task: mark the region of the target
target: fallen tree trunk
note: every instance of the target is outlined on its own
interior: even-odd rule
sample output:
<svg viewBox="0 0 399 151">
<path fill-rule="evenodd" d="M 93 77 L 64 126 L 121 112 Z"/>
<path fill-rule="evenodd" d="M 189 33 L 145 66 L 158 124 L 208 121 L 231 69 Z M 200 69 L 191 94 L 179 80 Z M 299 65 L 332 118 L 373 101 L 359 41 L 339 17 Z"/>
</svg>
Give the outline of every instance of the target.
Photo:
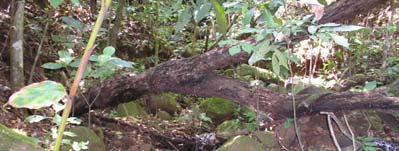
<svg viewBox="0 0 399 151">
<path fill-rule="evenodd" d="M 91 109 L 108 107 L 136 99 L 148 94 L 155 94 L 164 92 L 168 92 L 205 97 L 218 97 L 233 100 L 239 104 L 252 106 L 256 109 L 264 112 L 271 113 L 277 118 L 288 117 L 292 115 L 292 98 L 284 94 L 276 93 L 264 88 L 256 87 L 251 86 L 247 83 L 224 77 L 215 73 L 215 70 L 223 68 L 233 64 L 246 63 L 250 54 L 243 52 L 233 56 L 228 55 L 228 47 L 222 47 L 194 57 L 169 61 L 148 70 L 138 75 L 132 75 L 120 76 L 109 79 L 93 87 L 86 92 L 84 97 L 78 97 L 74 109 L 74 113 L 83 113 L 88 111 L 90 103 Z M 320 111 L 331 111 L 361 109 L 378 108 L 399 108 L 399 98 L 386 97 L 383 91 L 379 90 L 371 93 L 352 93 L 348 92 L 324 95 L 320 97 L 307 108 L 298 108 L 298 114 L 314 113 Z M 368 8 L 378 6 L 376 5 L 369 5 L 369 1 L 375 4 L 376 0 L 346 0 L 347 3 L 342 3 L 346 8 L 345 12 L 359 13 L 368 9 L 356 9 L 350 6 Z M 333 14 L 342 14 L 340 9 L 327 9 L 326 17 L 321 18 L 323 22 L 337 21 L 337 16 Z M 297 102 L 303 102 L 302 96 L 298 96 Z M 254 40 L 246 40 L 247 43 L 254 44 Z M 388 0 L 380 0 L 378 5 Z M 344 16 L 349 14 L 343 13 Z"/>
</svg>

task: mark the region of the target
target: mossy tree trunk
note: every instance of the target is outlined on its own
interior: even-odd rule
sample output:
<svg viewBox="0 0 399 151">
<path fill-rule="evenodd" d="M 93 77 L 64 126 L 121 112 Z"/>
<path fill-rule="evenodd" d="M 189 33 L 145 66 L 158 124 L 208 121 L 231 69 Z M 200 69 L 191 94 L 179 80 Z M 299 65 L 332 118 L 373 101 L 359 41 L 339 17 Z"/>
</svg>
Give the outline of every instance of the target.
<svg viewBox="0 0 399 151">
<path fill-rule="evenodd" d="M 171 92 L 204 97 L 218 97 L 232 100 L 239 104 L 251 106 L 263 112 L 272 113 L 275 119 L 279 119 L 292 116 L 292 100 L 290 96 L 274 92 L 270 90 L 260 87 L 254 87 L 247 83 L 218 75 L 215 70 L 222 69 L 234 64 L 246 63 L 249 57 L 249 53 L 243 52 L 233 56 L 229 55 L 227 47 L 222 47 L 194 57 L 168 61 L 135 76 L 119 76 L 105 81 L 91 88 L 86 94 L 85 98 L 90 102 L 94 102 L 90 109 L 101 108 L 112 106 L 153 93 Z M 320 111 L 332 111 L 362 109 L 399 109 L 399 97 L 387 97 L 384 90 L 378 90 L 368 93 L 355 93 L 349 92 L 323 94 L 307 107 L 298 107 L 297 111 L 299 115 L 311 113 L 317 113 Z M 342 7 L 334 5 L 327 9 L 321 23 L 334 22 L 339 22 L 339 18 L 344 19 L 347 17 L 338 15 L 344 15 L 355 16 L 354 14 L 364 13 L 388 0 L 347 0 L 338 2 Z M 75 109 L 76 113 L 88 112 L 88 107 L 82 97 L 75 103 Z M 306 100 L 306 96 L 296 96 L 298 104 Z M 242 42 L 254 44 L 254 40 L 248 39 Z M 298 39 L 295 36 L 291 39 Z"/>
</svg>

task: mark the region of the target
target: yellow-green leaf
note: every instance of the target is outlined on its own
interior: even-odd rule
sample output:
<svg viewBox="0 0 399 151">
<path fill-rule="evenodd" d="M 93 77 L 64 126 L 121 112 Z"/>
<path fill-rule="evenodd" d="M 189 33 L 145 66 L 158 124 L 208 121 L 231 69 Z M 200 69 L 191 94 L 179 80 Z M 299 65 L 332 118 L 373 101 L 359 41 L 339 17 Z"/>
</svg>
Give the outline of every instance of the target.
<svg viewBox="0 0 399 151">
<path fill-rule="evenodd" d="M 224 10 L 220 4 L 215 0 L 210 0 L 215 10 L 216 14 L 216 19 L 217 23 L 218 31 L 224 34 L 227 32 L 227 19 L 226 19 Z"/>
<path fill-rule="evenodd" d="M 16 92 L 9 98 L 8 103 L 10 105 L 16 108 L 22 108 L 37 109 L 50 106 L 56 103 L 61 100 L 61 99 L 67 95 L 65 89 L 62 84 L 52 81 L 45 81 L 37 83 L 30 84 L 32 85 L 27 86 Z"/>
</svg>

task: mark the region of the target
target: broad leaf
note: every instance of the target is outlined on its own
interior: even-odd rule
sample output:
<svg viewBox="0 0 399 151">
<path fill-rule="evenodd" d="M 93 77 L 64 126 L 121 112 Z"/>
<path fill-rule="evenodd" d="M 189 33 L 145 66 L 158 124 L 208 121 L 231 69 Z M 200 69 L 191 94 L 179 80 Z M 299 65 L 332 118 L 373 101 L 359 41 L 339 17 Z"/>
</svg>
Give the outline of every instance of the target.
<svg viewBox="0 0 399 151">
<path fill-rule="evenodd" d="M 78 0 L 71 0 L 72 4 L 75 6 L 79 6 L 80 5 L 80 1 Z"/>
<path fill-rule="evenodd" d="M 82 30 L 83 28 L 83 26 L 81 22 L 73 18 L 69 17 L 62 17 L 62 21 L 67 25 L 71 27 L 76 29 L 77 30 Z"/>
<path fill-rule="evenodd" d="M 29 123 L 34 123 L 39 122 L 43 120 L 48 118 L 49 117 L 38 115 L 32 115 L 27 117 L 26 117 L 25 121 L 27 121 Z"/>
<path fill-rule="evenodd" d="M 252 65 L 261 60 L 266 60 L 265 57 L 265 55 L 270 51 L 266 49 L 261 49 L 263 50 L 254 51 L 256 52 L 252 53 L 251 57 L 249 58 L 248 63 L 250 65 Z"/>
<path fill-rule="evenodd" d="M 227 23 L 227 19 L 226 19 L 224 10 L 220 4 L 215 0 L 210 0 L 215 10 L 216 14 L 216 18 L 218 30 L 219 32 L 225 34 L 227 31 L 228 24 Z"/>
<path fill-rule="evenodd" d="M 196 22 L 199 22 L 204 18 L 209 15 L 209 12 L 212 6 L 210 3 L 205 3 L 197 7 L 195 11 L 194 12 L 194 18 Z"/>
<path fill-rule="evenodd" d="M 48 62 L 50 63 L 46 63 L 41 66 L 42 67 L 46 69 L 49 69 L 54 70 L 59 69 L 64 67 L 62 64 L 53 62 Z"/>
<path fill-rule="evenodd" d="M 63 0 L 49 0 L 51 6 L 55 8 L 58 8 L 60 4 L 61 5 L 63 2 Z"/>
<path fill-rule="evenodd" d="M 110 62 L 116 66 L 122 68 L 133 68 L 133 64 L 132 62 L 123 60 L 119 58 L 111 58 L 111 61 Z"/>
<path fill-rule="evenodd" d="M 98 58 L 97 62 L 99 66 L 101 66 L 105 65 L 105 63 L 109 61 L 111 58 L 111 56 L 106 55 L 102 54 L 104 55 L 99 55 Z"/>
<path fill-rule="evenodd" d="M 280 65 L 277 55 L 276 57 L 276 53 L 274 53 L 272 57 L 272 67 L 273 71 L 276 75 L 280 75 Z"/>
<path fill-rule="evenodd" d="M 244 51 L 248 53 L 250 53 L 254 51 L 255 47 L 253 45 L 246 43 L 241 43 L 240 45 L 243 50 Z"/>
<path fill-rule="evenodd" d="M 105 47 L 103 50 L 103 54 L 105 55 L 112 56 L 115 52 L 115 48 L 111 46 L 107 46 L 109 47 Z"/>
<path fill-rule="evenodd" d="M 244 26 L 246 26 L 250 24 L 253 17 L 255 13 L 255 12 L 254 8 L 246 12 L 242 20 L 243 27 Z"/>
<path fill-rule="evenodd" d="M 319 27 L 315 26 L 312 25 L 308 27 L 308 32 L 313 35 L 314 34 L 317 32 L 318 28 Z"/>
<path fill-rule="evenodd" d="M 178 32 L 179 32 L 184 29 L 184 26 L 188 24 L 187 23 L 190 21 L 192 14 L 191 12 L 190 14 L 191 7 L 186 8 L 183 12 L 181 12 L 178 18 L 178 23 L 177 21 L 175 29 L 177 33 Z"/>
<path fill-rule="evenodd" d="M 285 67 L 286 69 L 290 69 L 288 67 L 288 61 L 286 56 L 282 54 L 279 50 L 275 50 L 275 53 L 274 53 L 278 59 L 279 65 L 281 65 Z"/>
<path fill-rule="evenodd" d="M 239 45 L 235 45 L 237 46 L 232 46 L 234 47 L 229 48 L 229 54 L 232 56 L 237 54 L 240 53 L 241 49 Z"/>
<path fill-rule="evenodd" d="M 50 106 L 58 102 L 64 97 L 67 95 L 65 89 L 62 84 L 52 81 L 45 81 L 38 83 L 34 83 L 30 85 L 23 88 L 12 95 L 9 99 L 8 104 L 14 107 L 18 108 L 22 108 L 37 109 Z"/>
<path fill-rule="evenodd" d="M 373 81 L 369 82 L 366 82 L 366 83 L 363 89 L 365 92 L 368 92 L 375 89 L 376 87 L 377 89 L 377 81 Z"/>
<path fill-rule="evenodd" d="M 279 24 L 275 23 L 274 18 L 270 11 L 267 9 L 265 9 L 262 14 L 263 19 L 265 22 L 265 23 L 269 29 L 270 28 L 277 27 L 278 25 Z"/>
<path fill-rule="evenodd" d="M 347 40 L 344 36 L 336 35 L 338 34 L 329 33 L 329 34 L 332 38 L 336 44 L 340 45 L 348 49 L 349 49 L 349 45 L 348 38 Z"/>
<path fill-rule="evenodd" d="M 59 59 L 60 61 L 66 65 L 67 65 L 72 62 L 73 58 L 74 59 L 68 51 L 58 51 Z"/>
</svg>

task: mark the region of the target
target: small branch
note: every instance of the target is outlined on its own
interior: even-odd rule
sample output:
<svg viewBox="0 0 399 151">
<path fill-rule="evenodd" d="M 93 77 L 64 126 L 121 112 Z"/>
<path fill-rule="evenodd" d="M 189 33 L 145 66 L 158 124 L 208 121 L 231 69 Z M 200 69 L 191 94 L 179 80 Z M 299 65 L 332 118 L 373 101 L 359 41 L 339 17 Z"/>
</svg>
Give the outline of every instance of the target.
<svg viewBox="0 0 399 151">
<path fill-rule="evenodd" d="M 43 43 L 47 33 L 49 23 L 48 20 L 45 26 L 43 34 L 38 48 L 34 61 L 32 66 L 31 69 L 29 76 L 28 84 L 30 84 L 32 81 L 33 76 L 35 67 L 36 67 L 37 62 L 40 56 Z"/>
</svg>

